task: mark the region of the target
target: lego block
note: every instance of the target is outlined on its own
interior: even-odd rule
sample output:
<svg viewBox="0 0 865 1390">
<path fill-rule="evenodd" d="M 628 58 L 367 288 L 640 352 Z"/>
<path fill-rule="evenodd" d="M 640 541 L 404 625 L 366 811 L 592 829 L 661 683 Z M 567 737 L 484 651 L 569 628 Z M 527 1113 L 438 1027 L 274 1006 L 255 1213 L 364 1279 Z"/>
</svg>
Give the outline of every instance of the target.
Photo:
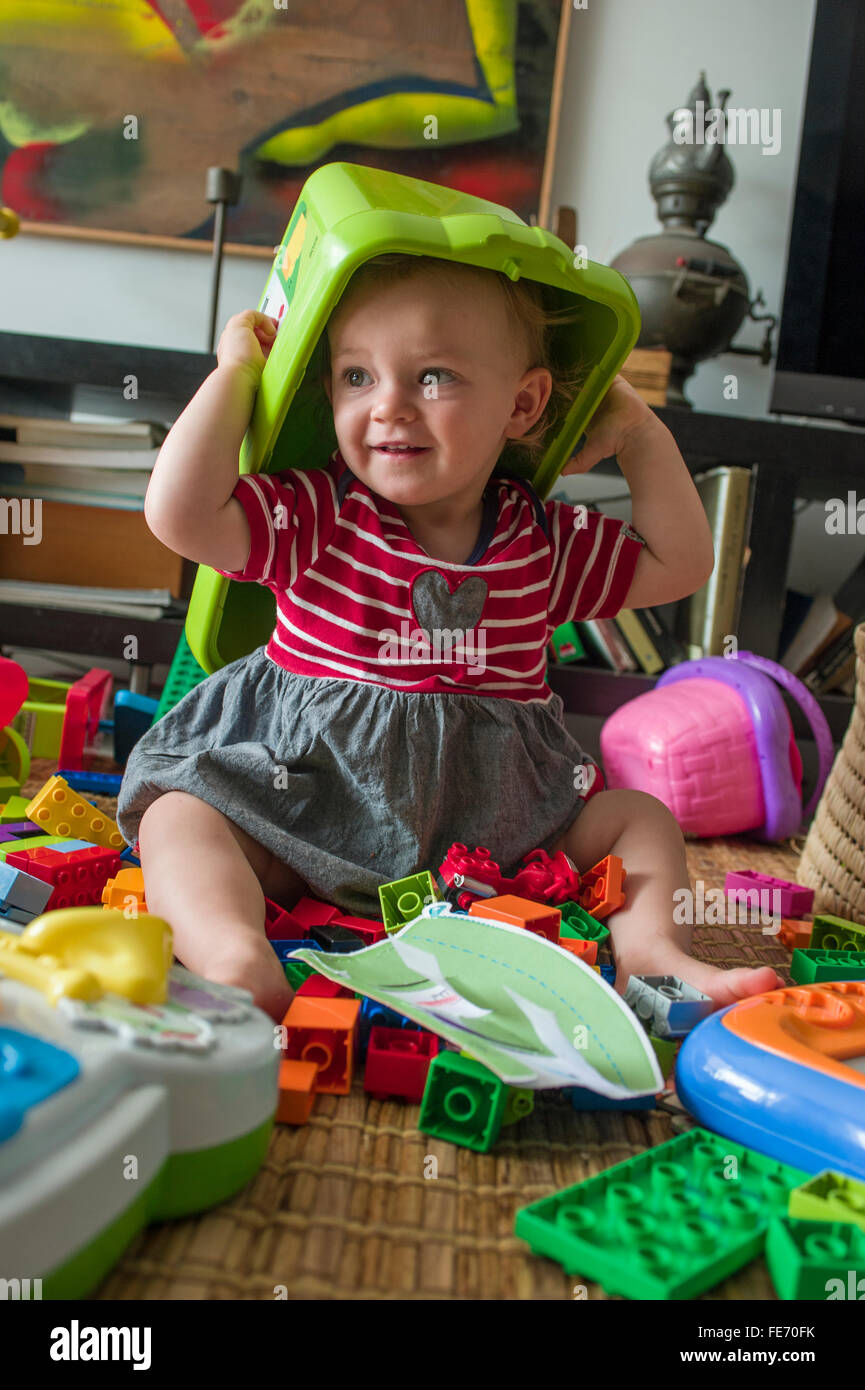
<svg viewBox="0 0 865 1390">
<path fill-rule="evenodd" d="M 279 1096 L 276 1114 L 276 1123 L 302 1125 L 306 1123 L 312 1111 L 315 1095 L 315 1082 L 318 1069 L 315 1063 L 283 1058 L 280 1063 L 278 1078 Z"/>
<path fill-rule="evenodd" d="M 562 937 L 595 941 L 600 945 L 610 937 L 610 930 L 600 921 L 588 913 L 579 903 L 569 900 L 561 904 L 560 941 Z"/>
<path fill-rule="evenodd" d="M 554 629 L 550 637 L 550 641 L 557 661 L 564 663 L 579 661 L 587 655 L 575 623 L 567 622 Z"/>
<path fill-rule="evenodd" d="M 59 845 L 66 849 L 70 843 L 52 835 L 34 835 L 32 836 L 17 837 L 12 841 L 0 843 L 0 859 L 5 861 L 10 853 L 20 851 L 26 852 L 38 848 L 51 847 Z"/>
<path fill-rule="evenodd" d="M 53 885 L 3 861 L 0 865 L 0 918 L 10 918 L 18 922 L 27 921 L 45 911 L 48 902 L 53 892 Z"/>
<path fill-rule="evenodd" d="M 318 1069 L 314 1090 L 330 1094 L 348 1094 L 351 1087 L 360 1003 L 354 999 L 301 998 L 296 995 L 283 1021 L 286 1032 L 284 1055 L 290 1059 L 314 1062 Z"/>
<path fill-rule="evenodd" d="M 800 1220 L 852 1223 L 865 1232 L 865 1183 L 827 1169 L 814 1176 L 806 1183 L 791 1192 L 788 1205 L 788 1216 Z"/>
<path fill-rule="evenodd" d="M 604 980 L 613 987 L 615 985 L 616 973 L 616 968 L 614 964 L 608 962 L 600 964 L 599 972 Z"/>
<path fill-rule="evenodd" d="M 23 738 L 32 758 L 57 759 L 60 749 L 66 701 L 71 684 L 62 682 L 30 678 L 27 698 L 10 724 Z"/>
<path fill-rule="evenodd" d="M 682 1037 L 715 1009 L 710 998 L 690 985 L 673 976 L 631 976 L 626 987 L 625 999 L 649 1031 L 661 1038 Z"/>
<path fill-rule="evenodd" d="M 337 908 L 320 900 L 304 896 L 291 908 L 291 916 L 300 924 L 304 934 L 308 933 L 311 926 L 331 922 L 339 913 Z"/>
<path fill-rule="evenodd" d="M 292 913 L 265 897 L 265 933 L 269 939 L 285 940 L 290 939 L 299 939 L 307 935 L 308 930 L 300 920 Z"/>
<path fill-rule="evenodd" d="M 321 951 L 322 949 L 319 943 L 306 938 L 284 940 L 269 938 L 269 943 L 276 953 L 278 959 L 285 964 L 295 951 L 302 949 L 311 949 Z"/>
<path fill-rule="evenodd" d="M 99 795 L 114 796 L 118 794 L 122 781 L 123 773 L 101 773 L 60 768 L 57 775 L 63 779 L 72 789 L 81 793 L 87 792 Z"/>
<path fill-rule="evenodd" d="M 359 1024 L 358 1051 L 362 1058 L 366 1056 L 370 1033 L 373 1027 L 419 1029 L 421 1025 L 385 1005 L 369 997 L 364 997 L 361 1001 Z"/>
<path fill-rule="evenodd" d="M 132 846 L 127 846 L 120 856 L 122 862 L 127 866 L 140 867 L 140 861 Z"/>
<path fill-rule="evenodd" d="M 0 825 L 7 826 L 18 823 L 26 822 L 26 807 L 30 799 L 16 794 L 7 798 L 0 809 Z"/>
<path fill-rule="evenodd" d="M 5 803 L 11 798 L 20 794 L 21 788 L 30 775 L 31 756 L 23 736 L 10 726 L 0 729 L 0 801 Z"/>
<path fill-rule="evenodd" d="M 811 941 L 813 925 L 810 921 L 786 918 L 781 921 L 777 939 L 786 949 L 792 952 L 798 949 L 803 949 L 808 947 Z"/>
<path fill-rule="evenodd" d="M 855 951 L 833 951 L 796 948 L 793 952 L 790 968 L 792 979 L 797 983 L 818 983 L 822 981 L 865 979 L 865 950 Z"/>
<path fill-rule="evenodd" d="M 309 931 L 310 940 L 318 945 L 323 951 L 342 954 L 364 949 L 364 943 L 357 933 L 345 927 L 339 925 L 334 921 L 327 923 L 311 925 Z"/>
<path fill-rule="evenodd" d="M 125 848 L 125 841 L 116 824 L 109 816 L 95 808 L 57 776 L 53 776 L 28 803 L 25 814 L 40 828 L 66 838 L 85 838 L 91 843 L 118 850 Z"/>
<path fill-rule="evenodd" d="M 339 998 L 347 998 L 352 999 L 356 997 L 353 991 L 347 987 L 318 974 L 313 974 L 299 985 L 296 992 L 298 997 Z"/>
<path fill-rule="evenodd" d="M 824 950 L 859 951 L 865 950 L 865 927 L 847 920 L 831 915 L 824 914 L 815 916 L 810 944 L 814 948 L 820 948 Z"/>
<path fill-rule="evenodd" d="M 58 764 L 76 770 L 88 770 L 92 759 L 91 751 L 97 744 L 100 722 L 105 718 L 111 697 L 113 678 L 109 670 L 94 668 L 71 686 L 67 694 Z"/>
<path fill-rule="evenodd" d="M 621 859 L 614 855 L 608 855 L 594 867 L 582 875 L 579 904 L 592 916 L 601 920 L 623 906 L 625 899 L 623 887 L 626 876 Z"/>
<path fill-rule="evenodd" d="M 801 918 L 812 911 L 815 890 L 750 870 L 737 871 L 728 872 L 725 878 L 724 890 L 727 897 L 741 894 L 778 893 L 778 899 L 768 899 L 771 904 L 777 903 L 782 917 Z M 759 905 L 761 899 L 757 896 L 745 899 Z"/>
<path fill-rule="evenodd" d="M 89 845 L 83 848 L 66 851 L 49 845 L 28 850 L 17 849 L 4 855 L 6 864 L 22 870 L 53 886 L 53 892 L 46 906 L 45 911 L 76 906 L 99 904 L 106 881 L 120 870 L 120 859 L 116 851 L 99 846 Z"/>
<path fill-rule="evenodd" d="M 104 907 L 123 911 L 129 914 L 133 912 L 147 912 L 143 874 L 140 867 L 128 866 L 118 870 L 117 874 L 106 882 L 101 895 L 101 901 Z"/>
<path fill-rule="evenodd" d="M 564 1190 L 521 1209 L 516 1216 L 516 1235 L 527 1241 L 534 1253 L 554 1259 L 570 1274 L 599 1282 L 607 1292 L 635 1299 L 691 1299 L 704 1292 L 760 1254 L 770 1219 L 785 1212 L 790 1190 L 808 1177 L 800 1170 L 762 1156 L 698 1127 Z"/>
<path fill-rule="evenodd" d="M 474 902 L 469 907 L 467 914 L 501 921 L 535 933 L 557 945 L 559 937 L 560 909 L 513 895 L 503 895 Z"/>
<path fill-rule="evenodd" d="M 581 960 L 588 966 L 595 967 L 597 963 L 598 942 L 577 938 L 561 937 L 557 943 L 560 947 L 567 950 Z"/>
<path fill-rule="evenodd" d="M 207 674 L 196 660 L 190 648 L 184 632 L 182 632 L 170 666 L 166 681 L 153 720 L 155 724 L 191 690 L 207 678 Z"/>
<path fill-rule="evenodd" d="M 587 1088 L 571 1087 L 567 1090 L 573 1107 L 577 1112 L 654 1110 L 656 1104 L 654 1095 L 633 1098 L 617 1099 L 604 1096 Z"/>
<path fill-rule="evenodd" d="M 503 1128 L 519 1122 L 531 1114 L 534 1108 L 534 1091 L 526 1088 L 508 1087 L 504 1111 L 502 1115 L 501 1126 Z"/>
<path fill-rule="evenodd" d="M 302 983 L 316 973 L 313 967 L 303 962 L 296 960 L 288 960 L 283 962 L 284 973 L 289 984 L 296 991 Z"/>
<path fill-rule="evenodd" d="M 677 1039 L 667 1038 L 662 1038 L 650 1032 L 649 1039 L 654 1051 L 663 1077 L 667 1079 L 672 1072 L 676 1053 L 679 1045 Z"/>
<path fill-rule="evenodd" d="M 127 690 L 117 692 L 114 702 L 113 736 L 114 756 L 115 761 L 122 766 L 126 763 L 133 747 L 153 723 L 159 703 L 156 699 Z"/>
<path fill-rule="evenodd" d="M 421 914 L 424 905 L 439 901 L 440 896 L 430 871 L 426 870 L 420 873 L 379 886 L 378 890 L 382 913 L 382 918 L 386 933 L 394 932 Z"/>
<path fill-rule="evenodd" d="M 418 1126 L 421 1131 L 480 1152 L 489 1152 L 498 1136 L 507 1099 L 508 1086 L 477 1060 L 442 1050 L 430 1067 L 422 1102 Z"/>
<path fill-rule="evenodd" d="M 422 1101 L 432 1060 L 439 1053 L 439 1039 L 429 1031 L 382 1027 L 372 1027 L 369 1037 L 364 1078 L 364 1089 L 376 1099 L 398 1097 L 415 1102 Z"/>
<path fill-rule="evenodd" d="M 346 915 L 338 915 L 332 919 L 330 925 L 336 925 L 349 929 L 359 936 L 364 945 L 372 945 L 384 939 L 386 935 L 383 923 L 372 920 Z"/>
<path fill-rule="evenodd" d="M 865 1233 L 855 1225 L 838 1222 L 807 1221 L 777 1216 L 770 1224 L 766 1239 L 765 1257 L 776 1291 L 782 1300 L 860 1300 L 865 1294 Z"/>
</svg>

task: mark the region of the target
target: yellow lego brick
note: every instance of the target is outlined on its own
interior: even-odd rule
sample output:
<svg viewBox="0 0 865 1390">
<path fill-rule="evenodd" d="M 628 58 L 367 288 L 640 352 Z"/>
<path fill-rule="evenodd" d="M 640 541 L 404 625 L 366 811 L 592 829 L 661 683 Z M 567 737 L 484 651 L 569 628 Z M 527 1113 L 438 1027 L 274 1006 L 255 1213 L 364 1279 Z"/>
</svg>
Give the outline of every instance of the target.
<svg viewBox="0 0 865 1390">
<path fill-rule="evenodd" d="M 89 803 L 67 784 L 64 778 L 54 775 L 40 790 L 27 805 L 26 816 L 43 830 L 64 838 L 81 839 L 110 849 L 123 850 L 125 842 L 114 820 Z"/>
</svg>

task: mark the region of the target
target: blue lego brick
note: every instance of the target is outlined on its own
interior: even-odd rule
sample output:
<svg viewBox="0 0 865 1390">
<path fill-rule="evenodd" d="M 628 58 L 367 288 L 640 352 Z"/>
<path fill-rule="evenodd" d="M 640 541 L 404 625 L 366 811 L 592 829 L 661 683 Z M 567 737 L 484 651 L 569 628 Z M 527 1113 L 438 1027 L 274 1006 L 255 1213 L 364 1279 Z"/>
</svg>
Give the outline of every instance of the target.
<svg viewBox="0 0 865 1390">
<path fill-rule="evenodd" d="M 516 1235 L 527 1241 L 534 1253 L 555 1259 L 569 1274 L 599 1282 L 608 1293 L 649 1300 L 691 1299 L 708 1290 L 761 1253 L 771 1219 L 785 1216 L 790 1192 L 808 1178 L 803 1171 L 758 1154 L 727 1139 L 698 1128 L 615 1165 L 593 1177 L 521 1209 L 516 1216 Z"/>
<path fill-rule="evenodd" d="M 683 1037 L 715 1009 L 713 1001 L 694 987 L 673 976 L 636 976 L 629 977 L 624 998 L 650 1032 L 661 1038 Z"/>
<path fill-rule="evenodd" d="M 618 1100 L 603 1096 L 587 1088 L 574 1087 L 567 1090 L 574 1109 L 578 1111 L 613 1111 L 636 1110 L 651 1110 L 655 1108 L 655 1096 L 649 1096 Z"/>
<path fill-rule="evenodd" d="M 17 868 L 13 868 L 4 862 L 0 862 L 0 915 L 7 916 L 18 922 L 26 922 L 43 912 L 47 903 L 54 891 L 54 885 L 45 882 Z"/>
<path fill-rule="evenodd" d="M 270 939 L 270 944 L 275 951 L 280 961 L 285 962 L 296 950 L 303 949 L 321 950 L 320 945 L 308 938 L 296 939 L 298 940 L 280 939 Z"/>
<path fill-rule="evenodd" d="M 134 854 L 132 846 L 128 846 L 125 850 L 121 852 L 120 857 L 125 864 L 140 867 L 140 858 Z"/>
<path fill-rule="evenodd" d="M 115 695 L 114 710 L 114 757 L 116 762 L 122 765 L 126 763 L 134 745 L 152 724 L 159 704 L 159 700 L 129 691 L 120 691 Z"/>
<path fill-rule="evenodd" d="M 418 1125 L 421 1131 L 480 1152 L 489 1152 L 498 1137 L 507 1102 L 509 1086 L 476 1059 L 450 1051 L 443 1051 L 435 1058 L 429 1069 Z"/>
<path fill-rule="evenodd" d="M 89 792 L 99 795 L 116 796 L 119 791 L 122 780 L 122 774 L 102 773 L 60 769 L 57 774 L 66 781 L 69 787 L 81 793 Z"/>
<path fill-rule="evenodd" d="M 610 963 L 600 963 L 600 973 L 602 978 L 611 986 L 615 986 L 616 970 L 615 964 Z"/>
</svg>

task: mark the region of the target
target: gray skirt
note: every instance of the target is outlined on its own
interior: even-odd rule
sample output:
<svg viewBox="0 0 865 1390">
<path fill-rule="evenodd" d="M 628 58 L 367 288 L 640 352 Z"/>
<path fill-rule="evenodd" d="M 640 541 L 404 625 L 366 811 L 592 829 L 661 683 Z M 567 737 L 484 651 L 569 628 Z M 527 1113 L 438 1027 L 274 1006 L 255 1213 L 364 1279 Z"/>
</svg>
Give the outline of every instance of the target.
<svg viewBox="0 0 865 1390">
<path fill-rule="evenodd" d="M 316 895 L 351 914 L 379 918 L 378 886 L 430 868 L 435 876 L 452 842 L 487 847 L 508 877 L 526 852 L 537 847 L 549 850 L 584 807 L 574 784 L 577 766 L 593 763 L 564 728 L 560 696 L 543 706 L 482 695 L 403 692 L 363 681 L 295 675 L 272 662 L 261 647 L 205 679 L 142 736 L 129 757 L 118 799 L 117 821 L 127 843 L 135 844 L 143 811 L 165 791 L 183 790 L 212 805 L 293 869 Z"/>
</svg>

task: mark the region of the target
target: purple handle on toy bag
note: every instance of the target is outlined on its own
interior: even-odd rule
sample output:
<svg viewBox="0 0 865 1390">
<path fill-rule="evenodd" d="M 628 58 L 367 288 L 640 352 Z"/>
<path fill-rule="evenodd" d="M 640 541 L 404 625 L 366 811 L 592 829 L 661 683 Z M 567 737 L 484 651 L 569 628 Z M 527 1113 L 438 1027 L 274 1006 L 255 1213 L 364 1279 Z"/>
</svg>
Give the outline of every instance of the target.
<svg viewBox="0 0 865 1390">
<path fill-rule="evenodd" d="M 673 666 L 661 675 L 655 688 L 696 677 L 705 677 L 723 682 L 736 690 L 748 709 L 754 734 L 765 808 L 765 819 L 759 833 L 771 840 L 785 839 L 799 830 L 803 819 L 811 813 L 828 774 L 833 754 L 832 738 L 825 717 L 810 692 L 788 671 L 774 662 L 744 651 L 733 657 L 707 657 Z M 794 785 L 789 766 L 790 723 L 788 713 L 780 697 L 769 699 L 765 680 L 767 676 L 788 690 L 803 710 L 814 734 L 819 753 L 819 767 L 817 783 L 807 807 L 803 810 L 798 787 Z"/>
<path fill-rule="evenodd" d="M 764 672 L 786 689 L 803 711 L 814 736 L 818 752 L 818 769 L 816 782 L 810 798 L 802 813 L 802 820 L 808 820 L 812 815 L 829 774 L 834 757 L 834 745 L 828 723 L 817 701 L 804 684 L 788 670 L 777 663 L 749 652 L 739 652 L 736 659 Z"/>
</svg>

